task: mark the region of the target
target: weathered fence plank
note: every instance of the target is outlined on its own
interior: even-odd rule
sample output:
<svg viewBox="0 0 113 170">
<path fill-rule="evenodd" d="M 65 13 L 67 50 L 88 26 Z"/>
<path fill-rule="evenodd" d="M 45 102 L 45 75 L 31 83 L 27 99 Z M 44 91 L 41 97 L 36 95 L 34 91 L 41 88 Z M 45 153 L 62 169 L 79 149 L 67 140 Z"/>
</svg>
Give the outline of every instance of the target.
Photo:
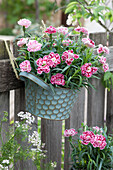
<svg viewBox="0 0 113 170">
<path fill-rule="evenodd" d="M 24 87 L 16 90 L 15 91 L 15 109 L 14 113 L 15 113 L 14 117 L 15 121 L 19 121 L 19 116 L 18 118 L 17 113 L 19 113 L 21 111 L 25 111 L 25 89 Z M 32 170 L 30 169 L 37 170 L 37 169 L 34 165 L 32 161 L 33 160 L 26 160 L 25 162 L 24 157 L 22 161 L 17 161 L 15 164 L 15 170 L 25 170 L 23 169 L 27 170 L 25 169 Z M 36 130 L 37 130 L 37 118 L 33 126 L 33 131 Z M 18 141 L 23 147 L 24 149 L 24 146 L 28 144 L 27 140 L 26 142 L 22 142 Z"/>
<path fill-rule="evenodd" d="M 85 100 L 85 88 L 82 88 L 80 92 L 78 92 L 78 96 L 75 100 L 75 102 L 73 108 L 71 112 L 70 117 L 69 119 L 64 122 L 66 122 L 65 125 L 65 129 L 68 129 L 73 128 L 77 130 L 81 127 L 81 123 L 84 122 L 84 116 Z M 65 170 L 69 170 L 69 166 L 70 162 L 69 158 L 70 150 L 68 139 L 69 138 L 65 138 L 65 149 L 64 164 L 64 168 Z"/>
<path fill-rule="evenodd" d="M 103 127 L 104 125 L 104 101 L 105 93 L 105 89 L 102 84 L 101 81 L 102 80 L 96 80 L 94 77 L 91 81 L 91 85 L 92 83 L 96 89 L 97 90 L 95 90 L 90 87 L 88 91 L 88 103 L 87 118 L 87 122 L 88 126 L 96 126 Z"/>
<path fill-rule="evenodd" d="M 7 92 L 1 93 L 0 91 L 0 121 L 2 119 L 4 115 L 4 111 L 8 112 L 9 113 L 9 108 L 10 110 L 9 103 L 9 92 Z M 3 122 L 2 127 L 1 135 L 2 135 L 3 142 L 7 141 L 7 138 L 6 133 L 9 133 L 9 114 L 8 115 L 8 121 L 7 122 Z M 0 147 L 2 144 L 1 139 L 0 141 Z"/>
<path fill-rule="evenodd" d="M 62 121 L 55 121 L 51 120 L 41 119 L 41 135 L 42 143 L 45 143 L 46 144 L 45 148 L 47 151 L 47 158 L 45 162 L 46 163 L 52 161 L 56 161 L 57 163 L 57 167 L 54 169 L 59 170 L 61 169 L 61 155 L 62 139 Z"/>
<path fill-rule="evenodd" d="M 95 43 L 95 45 L 103 44 L 105 47 L 107 44 L 107 33 L 103 32 L 99 33 L 90 33 L 89 35 L 90 39 L 92 39 Z"/>
<path fill-rule="evenodd" d="M 108 133 L 113 133 L 113 89 L 111 89 L 111 90 L 107 92 L 107 117 L 106 124 L 108 129 Z"/>
</svg>

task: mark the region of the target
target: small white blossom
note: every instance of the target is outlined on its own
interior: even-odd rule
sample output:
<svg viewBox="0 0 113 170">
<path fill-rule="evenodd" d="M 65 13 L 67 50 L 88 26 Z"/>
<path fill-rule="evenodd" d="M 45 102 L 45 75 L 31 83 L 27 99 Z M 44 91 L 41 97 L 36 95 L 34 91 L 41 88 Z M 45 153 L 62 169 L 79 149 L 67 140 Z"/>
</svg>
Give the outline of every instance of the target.
<svg viewBox="0 0 113 170">
<path fill-rule="evenodd" d="M 32 124 L 35 120 L 35 117 L 30 114 L 32 113 L 26 112 L 25 113 L 22 111 L 17 114 L 20 118 L 21 120 L 26 119 L 26 123 L 31 125 L 31 122 Z"/>
<path fill-rule="evenodd" d="M 4 168 L 3 167 L 0 163 L 0 168 Z"/>
<path fill-rule="evenodd" d="M 57 165 L 57 163 L 55 162 L 51 162 L 51 165 L 54 169 Z"/>
<path fill-rule="evenodd" d="M 38 132 L 36 131 L 34 131 L 31 137 L 29 134 L 28 139 L 28 141 L 34 145 L 32 146 L 37 146 L 38 149 L 42 148 L 41 147 L 41 140 L 39 138 Z"/>
<path fill-rule="evenodd" d="M 68 18 L 66 22 L 67 25 L 71 25 L 73 21 L 73 16 L 74 15 L 70 14 L 69 13 Z"/>
<path fill-rule="evenodd" d="M 15 121 L 15 127 L 20 127 L 20 125 L 19 121 Z"/>
<path fill-rule="evenodd" d="M 4 163 L 9 164 L 9 160 L 4 160 L 3 159 L 2 164 L 6 164 Z"/>
</svg>

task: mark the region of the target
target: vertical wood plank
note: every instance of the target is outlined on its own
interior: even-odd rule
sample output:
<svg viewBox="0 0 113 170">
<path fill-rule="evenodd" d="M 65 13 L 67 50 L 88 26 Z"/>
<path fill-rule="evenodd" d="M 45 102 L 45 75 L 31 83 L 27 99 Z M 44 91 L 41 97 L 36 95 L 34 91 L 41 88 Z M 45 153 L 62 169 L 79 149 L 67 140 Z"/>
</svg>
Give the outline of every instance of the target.
<svg viewBox="0 0 113 170">
<path fill-rule="evenodd" d="M 8 121 L 7 122 L 3 122 L 2 129 L 1 133 L 2 135 L 3 142 L 7 141 L 6 133 L 10 132 L 9 131 L 9 109 L 10 111 L 9 106 L 9 92 L 4 92 L 2 93 L 1 91 L 0 96 L 0 119 L 1 121 L 4 115 L 4 111 L 8 112 Z M 0 147 L 2 144 L 0 139 L 0 141 Z"/>
<path fill-rule="evenodd" d="M 57 121 L 51 120 L 41 119 L 41 137 L 42 143 L 45 143 L 45 148 L 47 151 L 47 160 L 46 158 L 45 163 L 47 163 L 51 161 L 56 161 L 57 163 L 57 167 L 54 169 L 59 170 L 61 169 L 61 155 L 62 139 L 62 121 Z"/>
<path fill-rule="evenodd" d="M 15 113 L 14 117 L 15 121 L 19 121 L 19 119 L 17 115 L 17 113 L 19 113 L 21 111 L 25 111 L 25 89 L 24 87 L 16 90 L 15 91 L 15 110 L 14 114 Z M 36 166 L 33 164 L 32 160 L 28 160 L 24 161 L 24 157 L 22 161 L 17 161 L 15 164 L 15 169 L 18 170 L 26 170 L 26 169 L 30 170 L 34 169 L 32 170 L 37 170 Z M 33 131 L 37 129 L 37 120 L 34 124 L 33 129 Z M 21 145 L 24 147 L 26 144 L 27 146 L 27 141 L 25 142 L 21 142 Z M 20 141 L 18 141 L 19 142 L 20 144 Z"/>
<path fill-rule="evenodd" d="M 112 32 L 110 33 L 109 34 L 109 46 L 113 46 L 113 32 Z"/>
<path fill-rule="evenodd" d="M 74 100 L 76 100 L 74 104 L 73 108 L 70 114 L 70 118 L 69 119 L 65 121 L 65 129 L 74 128 L 76 130 L 77 130 L 81 127 L 81 123 L 84 122 L 85 102 L 85 88 L 82 88 L 80 92 L 78 92 L 78 97 Z M 69 170 L 70 166 L 69 163 L 70 165 L 70 157 L 69 159 L 70 153 L 70 149 L 69 145 L 68 138 L 65 138 L 65 149 L 64 164 L 64 168 L 65 170 Z"/>
<path fill-rule="evenodd" d="M 93 40 L 95 43 L 95 45 L 103 44 L 105 47 L 107 44 L 107 33 L 103 32 L 99 32 L 101 33 L 91 33 L 89 34 L 89 38 Z"/>
<path fill-rule="evenodd" d="M 94 87 L 97 89 L 95 90 L 90 87 L 88 91 L 88 105 L 87 118 L 87 122 L 88 126 L 96 126 L 103 127 L 104 125 L 104 101 L 105 93 L 105 89 L 101 82 L 101 80 L 97 80 L 93 78 L 91 81 L 91 84 L 95 86 Z"/>
<path fill-rule="evenodd" d="M 108 133 L 113 133 L 113 89 L 112 89 L 108 92 L 107 93 L 107 113 L 106 124 L 108 129 Z"/>
</svg>

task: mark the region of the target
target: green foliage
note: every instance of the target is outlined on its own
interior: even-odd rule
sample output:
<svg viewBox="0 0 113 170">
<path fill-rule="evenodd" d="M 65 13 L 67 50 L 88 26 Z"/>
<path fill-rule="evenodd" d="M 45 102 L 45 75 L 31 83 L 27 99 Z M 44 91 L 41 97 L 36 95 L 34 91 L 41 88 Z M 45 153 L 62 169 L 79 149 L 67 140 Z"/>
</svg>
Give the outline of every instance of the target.
<svg viewBox="0 0 113 170">
<path fill-rule="evenodd" d="M 109 28 L 106 27 L 106 20 L 109 20 L 111 24 L 113 21 L 113 10 L 109 7 L 106 6 L 106 1 L 97 0 L 93 1 L 87 0 L 76 0 L 76 2 L 72 0 L 67 6 L 65 12 L 67 14 L 72 14 L 73 17 L 73 21 L 77 20 L 81 26 L 81 24 L 80 19 L 83 18 L 88 19 L 86 18 L 90 18 L 91 21 L 95 20 L 97 22 L 104 28 L 108 31 L 110 31 Z"/>
<path fill-rule="evenodd" d="M 14 35 L 11 28 L 3 28 L 5 29 L 0 30 L 0 35 Z"/>
<path fill-rule="evenodd" d="M 5 18 L 5 22 L 10 26 L 14 26 L 17 21 L 18 20 L 22 18 L 26 18 L 26 17 L 34 22 L 36 21 L 36 9 L 35 0 L 14 0 L 16 1 L 8 0 L 3 0 L 0 4 L 0 11 L 4 12 L 6 17 Z M 37 0 L 38 3 L 39 19 L 42 19 L 44 14 L 46 14 L 47 17 L 50 17 L 51 15 L 51 11 L 57 7 L 55 2 L 52 2 L 48 0 Z M 5 35 L 9 35 L 9 34 L 7 34 Z M 13 34 L 10 34 L 10 36 L 11 35 Z"/>
<path fill-rule="evenodd" d="M 103 75 L 102 80 L 102 82 L 104 86 L 104 87 L 108 89 L 109 92 L 112 87 L 113 90 L 113 73 L 109 71 L 108 71 Z"/>
<path fill-rule="evenodd" d="M 13 122 L 11 122 L 8 128 L 9 128 L 9 133 L 8 135 L 4 132 L 7 137 L 6 141 L 4 142 L 2 138 L 3 136 L 2 127 L 3 123 L 8 121 L 7 116 L 8 118 L 8 113 L 6 112 L 5 111 L 3 117 L 0 121 L 0 140 L 2 144 L 2 145 L 0 148 L 0 170 L 5 170 L 5 167 L 7 170 L 9 165 L 13 167 L 10 168 L 10 170 L 14 170 L 14 162 L 15 160 L 15 164 L 18 160 L 27 160 L 32 159 L 33 163 L 36 165 L 37 169 L 37 170 L 41 170 L 40 164 L 42 159 L 44 160 L 46 156 L 46 152 L 43 148 L 41 142 L 40 137 L 38 137 L 38 132 L 34 131 L 33 133 L 37 136 L 29 136 L 29 133 L 32 132 L 32 126 L 31 122 L 33 123 L 35 119 L 34 118 L 30 113 L 28 115 L 28 111 L 25 115 L 24 112 L 21 112 L 17 115 L 23 119 L 21 122 L 15 122 L 15 130 L 13 126 L 12 127 Z M 44 164 L 43 166 L 45 170 L 54 170 L 54 167 L 56 167 L 56 162 L 49 162 L 48 164 Z M 35 146 L 34 144 L 35 142 Z"/>
</svg>

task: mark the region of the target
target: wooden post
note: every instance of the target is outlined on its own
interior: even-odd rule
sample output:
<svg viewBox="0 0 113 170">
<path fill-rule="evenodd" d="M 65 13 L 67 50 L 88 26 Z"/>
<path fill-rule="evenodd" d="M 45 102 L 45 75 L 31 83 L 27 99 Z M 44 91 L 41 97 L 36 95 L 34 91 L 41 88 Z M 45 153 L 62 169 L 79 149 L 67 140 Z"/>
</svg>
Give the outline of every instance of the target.
<svg viewBox="0 0 113 170">
<path fill-rule="evenodd" d="M 47 151 L 47 160 L 46 158 L 45 163 L 47 163 L 51 161 L 56 161 L 57 163 L 57 168 L 56 166 L 55 170 L 60 170 L 61 168 L 61 155 L 62 139 L 62 121 L 57 121 L 51 120 L 41 119 L 41 137 L 42 143 L 45 143 L 45 148 Z"/>
</svg>

